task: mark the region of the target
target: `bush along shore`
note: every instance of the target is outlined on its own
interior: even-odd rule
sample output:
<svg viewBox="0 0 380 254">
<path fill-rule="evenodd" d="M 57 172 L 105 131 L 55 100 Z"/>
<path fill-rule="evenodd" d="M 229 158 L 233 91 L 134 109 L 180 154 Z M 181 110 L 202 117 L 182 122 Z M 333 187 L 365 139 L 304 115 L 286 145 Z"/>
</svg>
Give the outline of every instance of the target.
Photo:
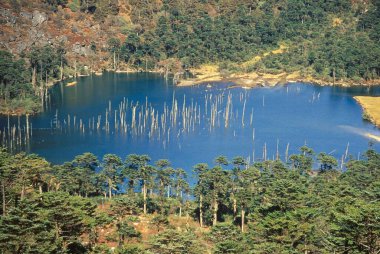
<svg viewBox="0 0 380 254">
<path fill-rule="evenodd" d="M 61 48 L 54 48 L 50 46 L 45 46 L 40 48 L 33 48 L 26 57 L 27 62 L 23 59 L 16 59 L 11 53 L 4 51 L 0 51 L 0 78 L 1 82 L 0 93 L 0 113 L 5 114 L 13 115 L 34 114 L 42 111 L 48 102 L 48 87 L 58 80 L 63 80 L 64 76 L 63 73 L 66 62 L 64 56 L 64 50 Z"/>
</svg>

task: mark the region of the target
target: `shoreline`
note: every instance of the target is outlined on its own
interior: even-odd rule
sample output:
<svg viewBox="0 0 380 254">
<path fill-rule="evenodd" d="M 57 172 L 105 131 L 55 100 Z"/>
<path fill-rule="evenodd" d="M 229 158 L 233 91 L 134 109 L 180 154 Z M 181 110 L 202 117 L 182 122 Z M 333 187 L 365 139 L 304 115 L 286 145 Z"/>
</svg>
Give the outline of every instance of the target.
<svg viewBox="0 0 380 254">
<path fill-rule="evenodd" d="M 255 72 L 243 73 L 236 73 L 224 74 L 219 71 L 216 66 L 207 66 L 206 68 L 202 67 L 195 69 L 191 69 L 189 73 L 194 73 L 195 78 L 185 79 L 179 79 L 175 86 L 182 87 L 200 85 L 206 85 L 210 83 L 229 82 L 234 84 L 232 88 L 239 87 L 246 89 L 258 87 L 272 87 L 289 83 L 297 83 L 295 82 L 312 84 L 322 86 L 340 86 L 344 87 L 365 86 L 371 86 L 380 85 L 380 80 L 373 80 L 365 82 L 356 82 L 352 80 L 338 81 L 334 83 L 327 81 L 321 80 L 311 77 L 302 77 L 298 71 L 291 73 L 287 73 L 283 72 L 278 74 L 260 73 Z M 109 72 L 113 72 L 118 74 L 129 73 L 141 73 L 145 72 L 162 74 L 163 72 L 159 70 L 152 70 L 144 71 L 126 68 L 128 69 L 110 70 L 111 69 L 93 71 L 88 74 L 79 74 L 75 77 L 70 75 L 63 78 L 63 80 L 54 80 L 50 81 L 46 84 L 46 88 L 48 89 L 62 82 L 69 80 L 68 86 L 75 86 L 77 81 L 77 78 L 93 76 L 99 76 L 103 75 L 104 71 Z M 14 111 L 0 112 L 0 115 L 23 116 L 28 114 L 23 110 L 16 110 Z M 34 113 L 27 113 L 30 115 L 38 114 L 41 112 L 36 112 Z M 378 124 L 375 125 L 380 128 L 380 118 Z"/>
<path fill-rule="evenodd" d="M 365 86 L 373 86 L 380 85 L 380 80 L 374 80 L 357 82 L 353 80 L 339 80 L 334 83 L 334 82 L 317 79 L 313 77 L 302 77 L 298 71 L 291 73 L 287 73 L 283 72 L 278 74 L 260 73 L 255 72 L 245 73 L 234 73 L 227 75 L 223 75 L 221 72 L 213 70 L 209 71 L 200 69 L 189 70 L 190 72 L 195 74 L 196 78 L 186 79 L 180 79 L 176 85 L 180 87 L 198 85 L 221 82 L 230 82 L 234 83 L 236 87 L 244 87 L 248 88 L 259 87 L 271 87 L 288 83 L 308 83 L 323 86 L 340 86 L 344 87 Z"/>
<path fill-rule="evenodd" d="M 46 83 L 46 88 L 49 89 L 57 85 L 66 81 L 67 81 L 66 87 L 72 87 L 76 86 L 78 78 L 94 76 L 101 76 L 106 72 L 113 72 L 118 74 L 139 73 L 147 72 L 150 73 L 155 73 L 160 74 L 164 72 L 157 70 L 142 71 L 131 69 L 121 70 L 101 69 L 103 70 L 91 71 L 90 73 L 86 74 L 77 74 L 76 77 L 71 75 L 66 76 L 61 80 L 57 79 L 48 81 L 47 85 Z M 17 116 L 34 115 L 39 114 L 43 111 L 40 111 L 32 113 L 28 113 L 23 109 L 19 108 L 19 109 L 11 111 L 0 111 L 0 116 Z"/>
</svg>

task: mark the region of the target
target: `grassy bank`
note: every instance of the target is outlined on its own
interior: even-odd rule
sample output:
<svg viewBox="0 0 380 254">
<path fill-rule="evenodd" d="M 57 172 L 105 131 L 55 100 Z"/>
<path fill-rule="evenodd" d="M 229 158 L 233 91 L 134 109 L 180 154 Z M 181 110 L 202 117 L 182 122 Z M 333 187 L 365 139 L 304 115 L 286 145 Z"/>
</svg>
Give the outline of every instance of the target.
<svg viewBox="0 0 380 254">
<path fill-rule="evenodd" d="M 363 114 L 363 118 L 370 121 L 380 128 L 380 97 L 362 96 L 355 96 L 354 98 L 362 107 L 364 111 Z"/>
<path fill-rule="evenodd" d="M 220 70 L 217 65 L 205 65 L 192 69 L 189 71 L 195 75 L 195 77 L 190 79 L 182 79 L 176 84 L 179 86 L 188 86 L 218 82 L 232 82 L 239 86 L 244 87 L 273 86 L 286 83 L 299 82 L 316 84 L 324 86 L 325 85 L 334 85 L 347 87 L 359 85 L 370 86 L 380 84 L 380 80 L 378 79 L 365 81 L 365 80 L 358 81 L 354 80 L 339 80 L 334 82 L 330 80 L 317 78 L 310 75 L 302 75 L 300 71 L 288 72 L 281 72 L 277 74 L 258 72 L 232 72 Z"/>
</svg>

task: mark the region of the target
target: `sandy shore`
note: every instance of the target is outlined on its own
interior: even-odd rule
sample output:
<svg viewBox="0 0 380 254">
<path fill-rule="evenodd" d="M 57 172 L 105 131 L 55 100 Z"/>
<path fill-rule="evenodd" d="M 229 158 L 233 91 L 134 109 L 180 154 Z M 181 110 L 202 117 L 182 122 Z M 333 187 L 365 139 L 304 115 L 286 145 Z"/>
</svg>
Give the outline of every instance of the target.
<svg viewBox="0 0 380 254">
<path fill-rule="evenodd" d="M 309 83 L 320 85 L 332 85 L 348 87 L 358 85 L 365 85 L 367 86 L 380 84 L 380 80 L 373 80 L 364 82 L 356 82 L 348 80 L 339 80 L 334 83 L 330 81 L 320 80 L 310 76 L 306 77 L 302 76 L 298 70 L 292 73 L 287 73 L 283 72 L 278 74 L 261 73 L 255 72 L 226 74 L 219 71 L 216 65 L 200 66 L 199 68 L 190 70 L 195 76 L 195 78 L 181 80 L 180 79 L 176 86 L 188 86 L 218 82 L 232 82 L 239 86 L 243 87 L 272 86 L 288 83 L 296 82 Z"/>
<path fill-rule="evenodd" d="M 70 82 L 65 85 L 67 86 L 75 86 L 77 83 L 77 81 L 72 81 L 74 82 Z"/>
<path fill-rule="evenodd" d="M 291 74 L 282 73 L 278 74 L 262 74 L 254 72 L 248 73 L 236 73 L 227 75 L 217 72 L 203 73 L 195 72 L 196 78 L 181 80 L 176 84 L 179 86 L 189 86 L 203 84 L 218 82 L 232 82 L 237 86 L 246 87 L 269 86 L 274 86 L 279 84 L 283 84 L 288 82 L 297 81 L 297 73 Z"/>
<path fill-rule="evenodd" d="M 365 112 L 369 117 L 371 122 L 375 124 L 376 126 L 380 128 L 380 97 L 364 96 L 355 96 L 354 99 L 361 105 Z"/>
</svg>

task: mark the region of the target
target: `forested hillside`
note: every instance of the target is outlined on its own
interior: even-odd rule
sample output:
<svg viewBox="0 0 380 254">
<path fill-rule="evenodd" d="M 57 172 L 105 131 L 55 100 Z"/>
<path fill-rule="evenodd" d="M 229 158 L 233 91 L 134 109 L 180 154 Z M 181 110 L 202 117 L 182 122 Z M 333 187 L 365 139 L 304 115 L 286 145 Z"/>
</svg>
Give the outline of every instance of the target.
<svg viewBox="0 0 380 254">
<path fill-rule="evenodd" d="M 374 254 L 380 252 L 380 205 L 379 201 L 380 173 L 380 155 L 370 148 L 359 160 L 351 158 L 346 165 L 346 171 L 342 172 L 335 159 L 324 153 L 315 155 L 312 149 L 305 146 L 300 149 L 300 153 L 289 156 L 286 162 L 278 160 L 256 162 L 250 166 L 241 156 L 230 160 L 222 156 L 216 158 L 214 166 L 201 163 L 194 165 L 191 175 L 187 175 L 185 170 L 173 167 L 168 160 L 151 161 L 147 155 L 131 154 L 124 159 L 112 154 L 106 154 L 100 162 L 93 154 L 85 153 L 62 165 L 52 165 L 40 156 L 21 154 L 11 155 L 4 151 L 0 152 L 0 173 L 2 212 L 0 219 L 0 247 L 3 254 L 24 253 L 110 253 L 183 254 L 218 253 L 222 254 L 269 253 L 359 253 Z M 319 170 L 311 170 L 316 163 Z"/>
<path fill-rule="evenodd" d="M 277 1 L 267 0 L 239 0 L 235 1 L 197 0 L 186 1 L 172 0 L 50 0 L 28 1 L 24 0 L 10 1 L 5 0 L 0 3 L 1 40 L 0 49 L 13 53 L 17 62 L 21 58 L 25 60 L 25 77 L 23 81 L 1 75 L 1 95 L 2 105 L 10 106 L 6 102 L 12 99 L 15 106 L 1 111 L 17 112 L 17 104 L 25 94 L 36 95 L 43 104 L 46 84 L 65 77 L 86 74 L 103 69 L 120 70 L 157 70 L 168 73 L 179 73 L 206 63 L 216 64 L 223 73 L 249 72 L 262 73 L 296 73 L 298 78 L 308 77 L 331 83 L 347 80 L 354 84 L 377 82 L 380 74 L 380 48 L 379 44 L 380 24 L 380 0 L 340 0 L 336 1 L 286 0 Z M 24 84 L 23 92 L 15 95 L 14 91 L 20 88 Z M 34 106 L 29 105 L 27 112 L 37 111 Z M 7 54 L 3 53 L 0 60 L 7 62 Z M 53 56 L 49 51 L 60 51 Z M 33 91 L 28 84 L 33 84 Z"/>
</svg>

